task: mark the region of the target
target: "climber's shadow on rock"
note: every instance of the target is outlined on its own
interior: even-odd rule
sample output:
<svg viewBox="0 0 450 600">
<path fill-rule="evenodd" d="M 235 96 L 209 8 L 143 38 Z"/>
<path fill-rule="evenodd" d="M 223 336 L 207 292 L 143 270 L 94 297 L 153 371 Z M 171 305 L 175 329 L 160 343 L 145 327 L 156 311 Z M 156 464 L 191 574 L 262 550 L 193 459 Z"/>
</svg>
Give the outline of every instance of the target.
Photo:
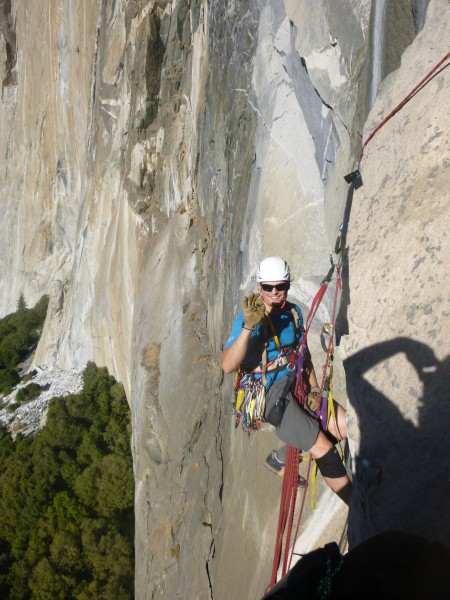
<svg viewBox="0 0 450 600">
<path fill-rule="evenodd" d="M 344 361 L 350 403 L 357 416 L 360 435 L 360 445 L 354 466 L 354 490 L 349 517 L 349 541 L 352 546 L 382 531 L 401 530 L 424 536 L 428 540 L 439 540 L 447 544 L 450 537 L 450 515 L 448 508 L 450 493 L 450 398 L 450 355 L 441 361 L 437 359 L 432 349 L 424 343 L 406 338 L 398 338 L 361 350 Z M 391 372 L 392 363 L 385 362 L 399 354 L 403 354 L 396 363 L 408 369 L 407 360 L 421 381 L 422 395 L 417 393 L 417 385 L 400 389 L 395 372 Z M 390 398 L 374 386 L 378 383 L 386 391 L 385 380 L 392 383 Z M 418 419 L 414 419 L 414 410 L 410 409 L 410 418 L 403 417 L 414 404 L 418 407 Z M 364 376 L 372 369 L 373 386 Z"/>
</svg>

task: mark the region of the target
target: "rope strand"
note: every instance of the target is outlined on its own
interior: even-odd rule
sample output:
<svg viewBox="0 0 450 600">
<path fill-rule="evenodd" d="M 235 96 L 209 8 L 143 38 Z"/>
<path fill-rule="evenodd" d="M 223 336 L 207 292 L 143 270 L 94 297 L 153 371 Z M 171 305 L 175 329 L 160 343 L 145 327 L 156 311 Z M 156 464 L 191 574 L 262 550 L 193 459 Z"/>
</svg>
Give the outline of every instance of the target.
<svg viewBox="0 0 450 600">
<path fill-rule="evenodd" d="M 358 162 L 358 170 L 362 160 L 365 148 L 367 145 L 381 128 L 398 112 L 432 76 L 446 60 L 450 58 L 450 52 L 448 52 L 433 68 L 403 99 L 378 125 L 364 142 Z"/>
</svg>

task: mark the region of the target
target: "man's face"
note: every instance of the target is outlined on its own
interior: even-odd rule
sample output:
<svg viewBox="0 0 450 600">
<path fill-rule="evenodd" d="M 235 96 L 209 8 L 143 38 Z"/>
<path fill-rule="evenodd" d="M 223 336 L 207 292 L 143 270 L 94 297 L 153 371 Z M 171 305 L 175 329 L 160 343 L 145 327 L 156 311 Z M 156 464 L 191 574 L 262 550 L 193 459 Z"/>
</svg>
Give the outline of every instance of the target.
<svg viewBox="0 0 450 600">
<path fill-rule="evenodd" d="M 268 282 L 263 282 L 259 284 L 259 291 L 265 304 L 269 309 L 281 307 L 286 300 L 288 291 L 290 286 L 289 282 L 283 281 L 272 281 Z"/>
</svg>

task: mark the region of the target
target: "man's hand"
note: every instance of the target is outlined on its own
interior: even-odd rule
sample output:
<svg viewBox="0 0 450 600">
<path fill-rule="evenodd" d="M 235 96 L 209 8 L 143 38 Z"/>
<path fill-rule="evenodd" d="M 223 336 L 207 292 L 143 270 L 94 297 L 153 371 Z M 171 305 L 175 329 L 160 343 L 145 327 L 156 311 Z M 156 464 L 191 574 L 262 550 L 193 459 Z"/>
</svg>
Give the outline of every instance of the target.
<svg viewBox="0 0 450 600">
<path fill-rule="evenodd" d="M 259 293 L 250 293 L 248 297 L 244 297 L 242 303 L 242 307 L 244 319 L 244 326 L 248 329 L 254 330 L 263 318 L 265 311 L 265 307 L 264 303 L 260 297 Z"/>
<path fill-rule="evenodd" d="M 315 412 L 320 408 L 321 400 L 320 393 L 320 389 L 317 387 L 313 387 L 309 393 L 307 397 L 307 404 L 311 411 Z"/>
</svg>

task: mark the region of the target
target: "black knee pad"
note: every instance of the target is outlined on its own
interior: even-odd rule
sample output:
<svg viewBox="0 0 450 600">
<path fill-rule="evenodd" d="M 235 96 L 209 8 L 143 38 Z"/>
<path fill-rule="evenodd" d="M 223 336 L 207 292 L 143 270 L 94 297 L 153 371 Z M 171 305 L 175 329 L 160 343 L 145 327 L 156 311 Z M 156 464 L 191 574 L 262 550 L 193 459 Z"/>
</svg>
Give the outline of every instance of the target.
<svg viewBox="0 0 450 600">
<path fill-rule="evenodd" d="M 347 475 L 344 465 L 337 449 L 333 446 L 326 454 L 319 458 L 315 459 L 317 466 L 321 473 L 323 477 L 334 478 L 339 478 Z"/>
</svg>

